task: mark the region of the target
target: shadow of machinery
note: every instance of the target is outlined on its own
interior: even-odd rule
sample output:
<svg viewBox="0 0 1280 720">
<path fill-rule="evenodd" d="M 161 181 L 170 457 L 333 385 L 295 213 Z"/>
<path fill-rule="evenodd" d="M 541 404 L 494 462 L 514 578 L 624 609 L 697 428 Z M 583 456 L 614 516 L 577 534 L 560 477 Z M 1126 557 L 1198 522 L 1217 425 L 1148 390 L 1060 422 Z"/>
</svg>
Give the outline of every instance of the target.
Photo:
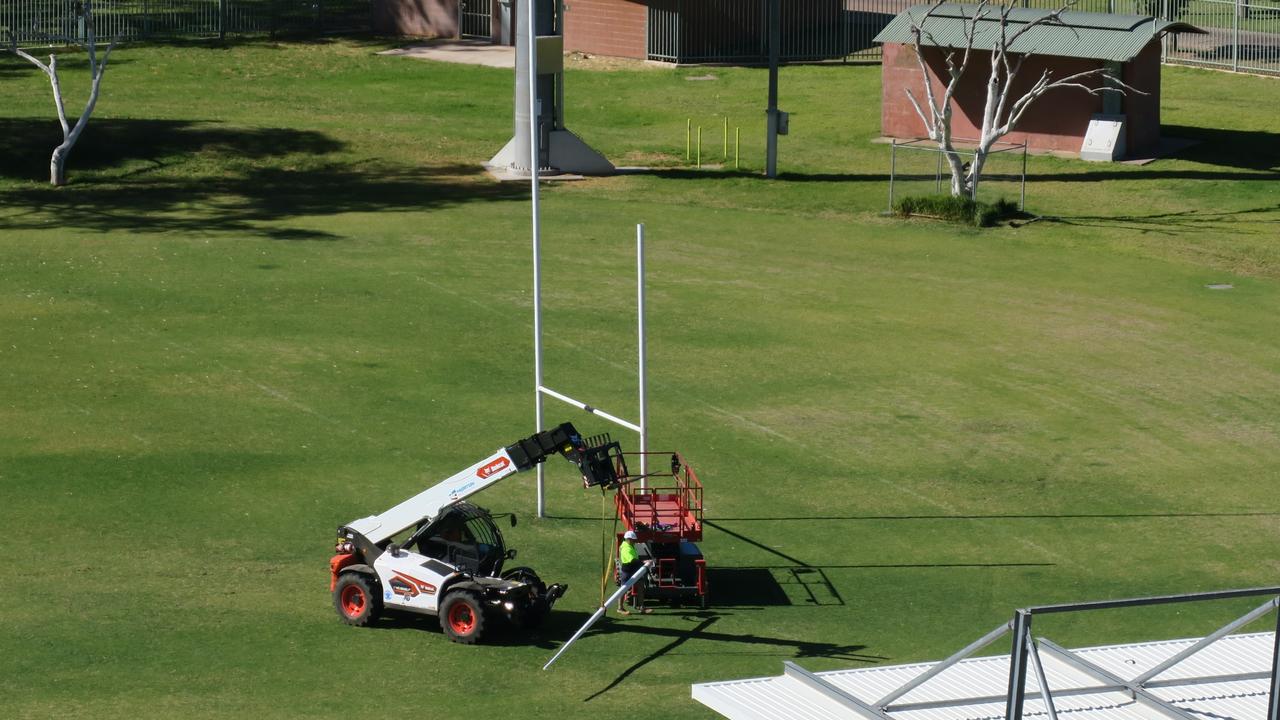
<svg viewBox="0 0 1280 720">
<path fill-rule="evenodd" d="M 354 212 L 427 210 L 478 201 L 524 199 L 528 189 L 522 184 L 493 182 L 475 165 L 416 167 L 364 164 L 357 167 L 329 156 L 344 150 L 345 144 L 320 132 L 279 128 L 243 128 L 202 121 L 92 119 L 68 160 L 69 187 L 57 189 L 43 184 L 48 175 L 49 154 L 62 138 L 55 118 L 0 118 L 0 178 L 35 182 L 0 193 L 0 230 L 48 228 L 51 218 L 61 227 L 93 230 L 180 231 L 203 235 L 225 232 L 258 234 L 280 239 L 318 240 L 339 238 L 332 233 L 308 229 L 265 227 L 259 223 Z"/>
<path fill-rule="evenodd" d="M 846 604 L 823 568 L 810 566 L 781 566 L 777 567 L 708 567 L 708 585 L 712 588 L 711 601 L 714 607 L 828 606 Z"/>
<path fill-rule="evenodd" d="M 590 634 L 626 633 L 644 636 L 669 637 L 671 641 L 634 663 L 599 690 L 584 698 L 582 702 L 589 702 L 617 687 L 638 670 L 670 653 L 692 639 L 744 645 L 789 648 L 794 658 L 821 658 L 875 664 L 889 658 L 862 653 L 866 646 L 859 644 L 845 645 L 788 638 L 771 637 L 749 634 L 711 632 L 710 629 L 723 615 L 713 611 L 702 611 L 686 614 L 683 619 L 698 623 L 692 628 L 673 628 L 637 623 L 607 622 Z M 715 654 L 713 650 L 702 649 L 699 654 Z"/>
<path fill-rule="evenodd" d="M 589 613 L 553 609 L 539 626 L 532 628 L 517 628 L 502 618 L 494 616 L 489 619 L 481 645 L 500 646 L 536 647 L 551 652 L 560 647 L 589 617 Z M 438 642 L 449 642 L 443 633 L 438 617 L 405 612 L 387 612 L 367 628 L 377 631 L 386 630 L 404 631 L 416 630 L 440 636 Z"/>
</svg>

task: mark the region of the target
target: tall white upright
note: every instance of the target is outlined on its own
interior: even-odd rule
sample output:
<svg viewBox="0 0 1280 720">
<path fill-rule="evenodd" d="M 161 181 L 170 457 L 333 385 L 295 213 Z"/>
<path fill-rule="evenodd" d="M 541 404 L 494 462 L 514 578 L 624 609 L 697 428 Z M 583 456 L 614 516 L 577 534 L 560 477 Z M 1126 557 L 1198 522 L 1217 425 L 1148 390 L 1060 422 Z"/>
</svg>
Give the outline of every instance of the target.
<svg viewBox="0 0 1280 720">
<path fill-rule="evenodd" d="M 526 0 L 528 40 L 526 44 L 529 70 L 528 97 L 530 120 L 530 167 L 532 222 L 534 329 L 535 379 L 535 404 L 536 430 L 541 433 L 544 428 L 543 398 L 540 389 L 543 385 L 542 348 L 540 221 L 539 194 L 539 151 L 538 104 L 536 87 L 537 73 L 537 63 L 536 0 Z M 545 517 L 545 478 L 544 464 L 539 463 L 536 470 L 537 514 L 539 518 Z"/>
<path fill-rule="evenodd" d="M 648 461 L 647 454 L 648 448 L 646 375 L 645 290 L 645 270 L 644 223 L 636 225 L 637 281 L 638 349 L 639 434 L 641 458 L 641 489 L 647 489 Z"/>
<path fill-rule="evenodd" d="M 534 300 L 535 304 L 535 372 L 538 381 L 535 387 L 537 398 L 537 420 L 539 431 L 543 428 L 543 396 L 551 397 L 607 421 L 637 433 L 640 439 L 641 465 L 640 490 L 647 490 L 648 459 L 646 455 L 648 448 L 647 378 L 646 357 L 645 260 L 645 233 L 643 224 L 637 224 L 636 231 L 638 362 L 637 369 L 639 381 L 639 414 L 638 423 L 629 421 L 542 384 L 542 333 L 540 299 L 539 256 L 536 209 L 534 242 L 535 262 Z M 539 517 L 545 517 L 545 500 L 542 464 L 538 465 L 538 503 Z"/>
</svg>

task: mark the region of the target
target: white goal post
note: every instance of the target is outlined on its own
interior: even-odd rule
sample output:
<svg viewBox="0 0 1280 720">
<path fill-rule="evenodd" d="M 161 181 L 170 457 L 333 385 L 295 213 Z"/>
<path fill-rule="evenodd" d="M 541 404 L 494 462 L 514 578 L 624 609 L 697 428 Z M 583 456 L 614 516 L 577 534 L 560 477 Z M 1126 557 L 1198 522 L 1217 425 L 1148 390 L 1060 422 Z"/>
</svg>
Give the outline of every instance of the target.
<svg viewBox="0 0 1280 720">
<path fill-rule="evenodd" d="M 536 87 L 537 70 L 535 1 L 525 3 L 528 13 L 527 61 L 529 69 L 528 95 L 530 122 L 531 227 L 533 260 L 534 354 L 536 431 L 541 432 L 545 429 L 544 408 L 544 396 L 556 399 L 635 432 L 639 435 L 641 466 L 641 489 L 647 486 L 647 400 L 645 354 L 645 300 L 644 225 L 636 225 L 637 296 L 638 333 L 639 421 L 635 424 L 549 387 L 544 383 L 543 364 L 543 348 L 539 187 L 539 152 L 538 103 Z M 544 464 L 538 464 L 536 472 L 537 514 L 539 518 L 545 517 L 545 497 Z"/>
<path fill-rule="evenodd" d="M 632 422 L 549 387 L 544 381 L 541 311 L 540 250 L 536 231 L 534 237 L 534 260 L 535 397 L 536 428 L 540 433 L 544 428 L 544 397 L 549 397 L 572 406 L 639 434 L 641 489 L 647 488 L 648 462 L 648 414 L 647 409 L 645 307 L 644 224 L 637 224 L 636 229 L 638 385 L 639 411 L 638 422 Z M 545 497 L 544 466 L 540 463 L 537 468 L 537 517 L 545 517 Z"/>
</svg>

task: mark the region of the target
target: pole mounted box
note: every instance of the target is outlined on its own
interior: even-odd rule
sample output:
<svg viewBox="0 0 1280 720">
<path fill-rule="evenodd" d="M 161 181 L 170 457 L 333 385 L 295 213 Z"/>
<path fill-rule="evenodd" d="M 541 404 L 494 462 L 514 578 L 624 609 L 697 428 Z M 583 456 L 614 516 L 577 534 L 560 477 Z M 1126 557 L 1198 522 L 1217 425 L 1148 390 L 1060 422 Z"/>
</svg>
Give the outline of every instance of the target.
<svg viewBox="0 0 1280 720">
<path fill-rule="evenodd" d="M 563 35 L 547 35 L 536 37 L 536 66 L 538 75 L 556 75 L 563 72 Z"/>
</svg>

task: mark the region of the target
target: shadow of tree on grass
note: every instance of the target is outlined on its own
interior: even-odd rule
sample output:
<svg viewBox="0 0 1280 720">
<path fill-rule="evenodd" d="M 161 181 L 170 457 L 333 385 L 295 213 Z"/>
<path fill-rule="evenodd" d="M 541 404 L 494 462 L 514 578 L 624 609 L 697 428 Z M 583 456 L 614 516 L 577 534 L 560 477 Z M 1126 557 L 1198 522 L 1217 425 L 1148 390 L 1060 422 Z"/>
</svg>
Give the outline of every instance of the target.
<svg viewBox="0 0 1280 720">
<path fill-rule="evenodd" d="M 1092 227 L 1124 228 L 1144 233 L 1167 235 L 1210 228 L 1219 229 L 1229 225 L 1236 235 L 1254 235 L 1271 238 L 1276 232 L 1275 228 L 1261 227 L 1247 227 L 1246 223 L 1259 226 L 1280 225 L 1280 202 L 1272 205 L 1233 211 L 1207 212 L 1192 210 L 1146 214 L 1111 215 L 1043 216 L 1036 220 L 1073 226 Z M 1013 224 L 1016 228 L 1025 223 Z"/>
<path fill-rule="evenodd" d="M 426 210 L 477 201 L 522 199 L 528 195 L 524 185 L 490 181 L 476 166 L 458 164 L 426 167 L 354 165 L 329 157 L 345 149 L 343 143 L 319 132 L 277 128 L 242 128 L 195 121 L 105 119 L 92 121 L 69 160 L 70 187 L 58 189 L 43 185 L 21 185 L 0 194 L 0 230 L 44 229 L 62 227 L 101 231 L 126 230 L 152 232 L 181 231 L 195 234 L 250 233 L 283 239 L 329 239 L 338 237 L 322 230 L 278 227 L 281 220 L 384 210 Z M 56 121 L 33 118 L 0 119 L 0 178 L 37 180 L 48 176 L 48 154 L 62 137 Z"/>
<path fill-rule="evenodd" d="M 258 160 L 298 153 L 321 156 L 343 150 L 344 144 L 321 133 L 283 128 L 245 128 L 204 121 L 92 118 L 71 154 L 68 166 L 73 184 L 84 185 L 119 178 L 85 177 L 84 171 L 105 171 L 139 161 L 149 162 L 152 167 L 161 167 L 199 153 L 238 159 Z M 5 161 L 0 167 L 0 177 L 18 180 L 42 180 L 47 177 L 49 158 L 54 147 L 63 140 L 57 118 L 51 114 L 46 118 L 0 118 L 0 155 Z"/>
<path fill-rule="evenodd" d="M 1280 134 L 1271 132 L 1174 125 L 1162 125 L 1161 132 L 1165 137 L 1184 138 L 1198 141 L 1197 143 L 1173 153 L 1173 157 L 1211 165 L 1226 166 L 1257 171 L 1280 171 Z"/>
</svg>

